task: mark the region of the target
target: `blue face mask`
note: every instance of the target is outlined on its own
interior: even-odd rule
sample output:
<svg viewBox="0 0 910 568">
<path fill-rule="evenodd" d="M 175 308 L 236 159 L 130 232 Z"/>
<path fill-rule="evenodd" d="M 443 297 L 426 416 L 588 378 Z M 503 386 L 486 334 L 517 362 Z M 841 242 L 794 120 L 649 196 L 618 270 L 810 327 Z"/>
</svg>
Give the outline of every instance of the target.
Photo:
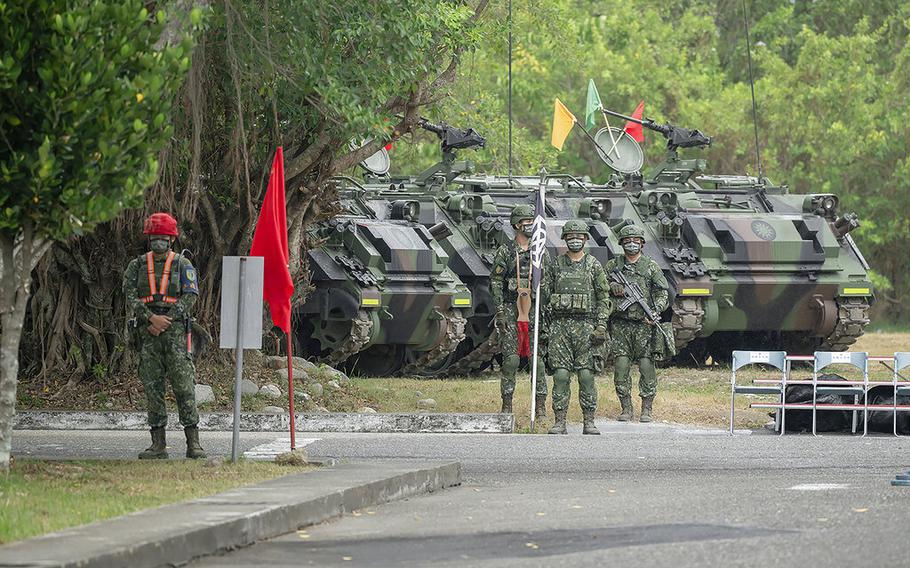
<svg viewBox="0 0 910 568">
<path fill-rule="evenodd" d="M 170 243 L 168 239 L 155 238 L 150 240 L 150 249 L 155 253 L 162 253 L 167 252 L 170 248 Z"/>
</svg>

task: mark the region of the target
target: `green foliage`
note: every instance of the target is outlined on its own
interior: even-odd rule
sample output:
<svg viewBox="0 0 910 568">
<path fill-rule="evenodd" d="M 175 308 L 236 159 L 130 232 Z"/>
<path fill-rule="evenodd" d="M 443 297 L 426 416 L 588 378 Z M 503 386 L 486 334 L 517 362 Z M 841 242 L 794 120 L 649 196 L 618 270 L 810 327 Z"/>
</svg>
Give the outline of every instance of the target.
<svg viewBox="0 0 910 568">
<path fill-rule="evenodd" d="M 896 0 L 833 0 L 822 2 L 748 1 L 764 174 L 798 193 L 832 192 L 841 196 L 842 210 L 859 212 L 863 226 L 853 235 L 875 270 L 878 292 L 901 299 L 910 294 L 910 258 L 897 252 L 910 250 L 910 223 L 905 212 L 910 210 L 910 117 L 910 5 Z M 700 129 L 714 137 L 714 144 L 705 152 L 683 152 L 708 158 L 709 172 L 757 174 L 741 0 L 552 0 L 515 0 L 514 17 L 513 95 L 515 172 L 534 175 L 541 166 L 603 180 L 610 174 L 577 127 L 560 154 L 548 146 L 554 97 L 559 97 L 579 117 L 583 117 L 587 80 L 595 79 L 605 107 L 629 114 L 643 98 L 647 117 Z M 434 115 L 461 126 L 472 126 L 489 139 L 487 149 L 464 154 L 483 170 L 502 174 L 507 167 L 507 30 L 503 8 L 492 13 L 477 51 L 462 63 L 455 92 Z M 431 163 L 438 154 L 434 147 L 422 143 L 416 148 L 395 148 L 392 153 L 396 171 L 414 171 Z M 646 130 L 646 164 L 655 164 L 664 154 L 664 139 Z M 898 316 L 910 313 L 910 305 L 889 303 Z"/>
<path fill-rule="evenodd" d="M 169 118 L 172 98 L 189 65 L 190 41 L 158 51 L 153 47 L 165 27 L 165 12 L 150 13 L 141 0 L 21 0 L 0 3 L 0 179 L 6 189 L 0 193 L 0 230 L 12 238 L 27 219 L 33 222 L 40 234 L 57 240 L 92 229 L 96 224 L 114 218 L 122 208 L 140 205 L 144 190 L 155 180 L 158 167 L 156 155 L 172 132 Z"/>
</svg>

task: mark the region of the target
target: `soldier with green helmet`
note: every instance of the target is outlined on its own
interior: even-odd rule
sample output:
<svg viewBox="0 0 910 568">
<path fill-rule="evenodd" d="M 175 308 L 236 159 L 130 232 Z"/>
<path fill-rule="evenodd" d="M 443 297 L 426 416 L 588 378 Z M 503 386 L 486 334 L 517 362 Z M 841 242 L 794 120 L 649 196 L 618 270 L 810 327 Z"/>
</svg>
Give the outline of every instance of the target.
<svg viewBox="0 0 910 568">
<path fill-rule="evenodd" d="M 132 316 L 131 322 L 139 353 L 138 373 L 146 395 L 148 418 L 152 441 L 151 446 L 139 454 L 139 459 L 164 459 L 168 457 L 165 435 L 168 417 L 165 403 L 166 385 L 169 380 L 177 402 L 179 418 L 184 427 L 187 444 L 186 458 L 202 458 L 207 457 L 199 442 L 198 429 L 199 418 L 195 398 L 195 367 L 191 355 L 190 323 L 191 313 L 198 296 L 198 281 L 193 265 L 186 257 L 171 250 L 178 233 L 176 220 L 168 213 L 155 213 L 146 220 L 143 230 L 148 239 L 150 251 L 131 261 L 124 274 L 123 288 Z"/>
<path fill-rule="evenodd" d="M 661 323 L 648 320 L 642 307 L 635 302 L 623 309 L 618 302 L 610 322 L 611 345 L 614 362 L 614 378 L 616 391 L 622 408 L 618 421 L 630 421 L 634 415 L 631 399 L 631 361 L 637 361 L 640 373 L 639 390 L 642 401 L 640 422 L 652 421 L 652 404 L 657 391 L 657 381 L 654 361 L 657 350 L 655 346 L 663 344 L 663 338 L 654 339 L 660 332 L 654 327 Z M 617 271 L 625 275 L 630 282 L 637 283 L 654 313 L 659 316 L 669 305 L 668 283 L 658 264 L 642 252 L 645 241 L 644 231 L 639 227 L 629 224 L 619 231 L 619 242 L 625 255 L 609 260 L 605 267 L 608 274 Z M 621 299 L 625 294 L 624 286 L 616 282 L 610 282 L 610 294 Z"/>
<path fill-rule="evenodd" d="M 584 417 L 583 434 L 600 435 L 594 423 L 597 400 L 594 372 L 601 368 L 604 356 L 603 350 L 608 338 L 607 330 L 612 306 L 608 281 L 603 267 L 593 256 L 586 254 L 584 247 L 588 237 L 588 228 L 585 222 L 571 219 L 563 225 L 562 236 L 568 250 L 555 260 L 548 305 L 550 320 L 548 355 L 550 366 L 554 368 L 553 407 L 556 421 L 549 434 L 566 434 L 566 416 L 569 404 L 572 372 L 577 374 L 579 386 L 579 401 Z"/>
<path fill-rule="evenodd" d="M 514 240 L 504 243 L 496 251 L 491 269 L 490 289 L 495 311 L 495 322 L 502 354 L 502 365 L 501 392 L 502 402 L 501 413 L 512 413 L 512 400 L 515 387 L 515 376 L 520 363 L 518 335 L 519 301 L 523 302 L 524 306 L 533 305 L 534 292 L 531 288 L 531 260 L 530 241 L 535 213 L 532 206 L 523 204 L 514 207 L 510 216 L 510 223 L 515 230 Z M 535 412 L 538 417 L 545 416 L 547 389 L 545 374 L 540 372 L 536 383 Z M 548 252 L 544 251 L 540 289 L 541 293 L 541 305 L 546 305 L 549 278 L 551 274 L 551 260 Z M 532 308 L 529 319 L 530 338 L 536 325 Z M 544 370 L 542 354 L 538 354 L 538 369 Z"/>
</svg>

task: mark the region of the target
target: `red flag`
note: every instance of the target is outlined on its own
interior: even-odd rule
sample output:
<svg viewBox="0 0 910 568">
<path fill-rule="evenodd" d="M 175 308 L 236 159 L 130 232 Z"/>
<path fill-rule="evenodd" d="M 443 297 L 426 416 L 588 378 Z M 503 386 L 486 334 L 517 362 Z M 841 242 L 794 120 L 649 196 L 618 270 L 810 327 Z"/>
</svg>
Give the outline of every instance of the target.
<svg viewBox="0 0 910 568">
<path fill-rule="evenodd" d="M 623 130 L 628 133 L 638 142 L 644 142 L 644 137 L 643 129 L 642 125 L 628 120 Z M 634 118 L 641 120 L 643 115 L 644 102 L 642 99 L 631 116 Z"/>
<path fill-rule="evenodd" d="M 289 252 L 286 217 L 285 184 L 283 160 L 283 150 L 280 146 L 275 153 L 267 190 L 253 237 L 250 256 L 264 256 L 264 300 L 268 303 L 273 323 L 287 334 L 290 330 L 290 299 L 294 291 L 294 287 L 289 270 Z"/>
<path fill-rule="evenodd" d="M 517 321 L 518 347 L 517 354 L 521 357 L 531 357 L 529 330 L 529 321 Z"/>
</svg>

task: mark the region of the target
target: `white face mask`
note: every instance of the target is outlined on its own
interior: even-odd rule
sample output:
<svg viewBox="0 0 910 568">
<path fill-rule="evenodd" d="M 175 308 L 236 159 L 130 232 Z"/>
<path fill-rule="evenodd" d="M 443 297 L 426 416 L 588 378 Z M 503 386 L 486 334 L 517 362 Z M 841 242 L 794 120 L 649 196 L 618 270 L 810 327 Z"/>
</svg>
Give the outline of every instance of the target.
<svg viewBox="0 0 910 568">
<path fill-rule="evenodd" d="M 573 252 L 577 252 L 583 249 L 585 243 L 585 239 L 576 237 L 574 238 L 570 238 L 566 240 L 566 244 L 568 249 Z"/>
<path fill-rule="evenodd" d="M 629 241 L 621 245 L 626 254 L 631 255 L 635 255 L 641 251 L 641 244 L 636 241 Z"/>
</svg>

